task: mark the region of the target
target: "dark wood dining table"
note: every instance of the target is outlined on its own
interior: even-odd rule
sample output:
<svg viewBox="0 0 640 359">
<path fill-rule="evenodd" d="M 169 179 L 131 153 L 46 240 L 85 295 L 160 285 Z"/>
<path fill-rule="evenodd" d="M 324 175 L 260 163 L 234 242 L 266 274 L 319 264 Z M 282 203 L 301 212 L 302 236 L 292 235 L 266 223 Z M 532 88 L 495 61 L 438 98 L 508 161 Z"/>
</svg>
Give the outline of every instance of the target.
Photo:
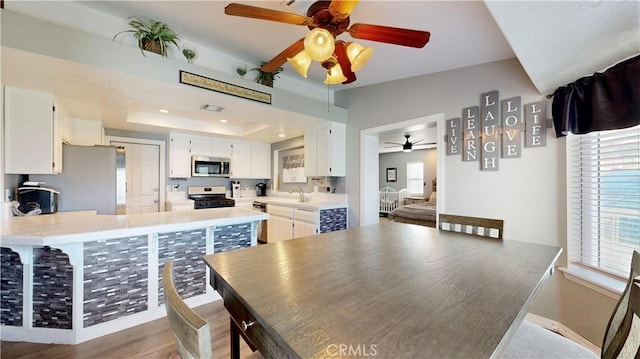
<svg viewBox="0 0 640 359">
<path fill-rule="evenodd" d="M 542 284 L 551 275 L 554 264 L 562 250 L 558 247 L 508 240 L 500 240 L 444 231 L 417 225 L 388 222 L 204 256 L 210 271 L 210 283 L 220 294 L 231 317 L 232 343 L 241 335 L 267 358 L 325 358 L 348 357 L 402 358 L 477 358 L 498 357 L 523 319 Z M 232 357 L 240 354 L 232 349 Z"/>
</svg>

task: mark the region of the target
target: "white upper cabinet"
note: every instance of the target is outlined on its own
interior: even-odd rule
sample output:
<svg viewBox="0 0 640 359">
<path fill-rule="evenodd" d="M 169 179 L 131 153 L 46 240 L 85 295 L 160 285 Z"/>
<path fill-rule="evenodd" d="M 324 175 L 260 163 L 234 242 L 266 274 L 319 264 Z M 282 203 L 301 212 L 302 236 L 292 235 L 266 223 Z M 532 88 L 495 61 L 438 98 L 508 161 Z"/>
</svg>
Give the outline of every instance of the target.
<svg viewBox="0 0 640 359">
<path fill-rule="evenodd" d="M 251 178 L 251 144 L 247 143 L 243 143 L 235 142 L 233 145 L 231 161 L 231 178 Z"/>
<path fill-rule="evenodd" d="M 269 144 L 254 143 L 238 142 L 234 142 L 231 160 L 231 178 L 248 179 L 266 179 L 270 178 L 270 158 L 271 152 Z"/>
<path fill-rule="evenodd" d="M 101 145 L 104 143 L 104 132 L 102 126 L 102 122 L 90 120 L 72 119 L 67 119 L 68 130 L 68 135 L 62 138 L 68 143 L 74 145 L 88 146 Z"/>
<path fill-rule="evenodd" d="M 210 157 L 212 153 L 212 143 L 211 139 L 191 137 L 190 142 L 190 151 L 192 156 L 201 156 Z"/>
<path fill-rule="evenodd" d="M 62 172 L 62 126 L 58 125 L 65 114 L 57 113 L 53 95 L 46 93 L 10 87 L 5 87 L 4 95 L 5 127 L 5 173 L 12 174 L 54 174 Z"/>
<path fill-rule="evenodd" d="M 271 149 L 270 144 L 253 143 L 251 147 L 252 163 L 252 177 L 260 179 L 267 179 L 271 177 L 270 167 L 271 165 Z"/>
<path fill-rule="evenodd" d="M 181 134 L 171 133 L 169 143 L 169 177 L 176 178 L 191 178 L 191 155 L 190 144 L 191 140 L 190 137 Z"/>
<path fill-rule="evenodd" d="M 211 137 L 189 136 L 190 140 L 190 148 L 192 156 L 200 156 L 220 158 L 230 158 L 232 150 L 232 142 L 225 140 Z"/>
<path fill-rule="evenodd" d="M 231 158 L 232 150 L 232 142 L 215 138 L 211 142 L 211 156 L 218 158 Z"/>
<path fill-rule="evenodd" d="M 328 124 L 306 130 L 304 139 L 305 145 L 305 174 L 308 176 L 333 176 L 340 177 L 346 175 L 346 153 L 346 125 L 341 123 L 331 122 Z"/>
<path fill-rule="evenodd" d="M 252 179 L 265 179 L 270 178 L 270 144 L 243 142 L 233 142 L 223 139 L 193 135 L 175 133 L 171 133 L 169 147 L 169 178 L 191 178 L 191 156 L 198 156 L 231 159 L 231 178 Z"/>
</svg>

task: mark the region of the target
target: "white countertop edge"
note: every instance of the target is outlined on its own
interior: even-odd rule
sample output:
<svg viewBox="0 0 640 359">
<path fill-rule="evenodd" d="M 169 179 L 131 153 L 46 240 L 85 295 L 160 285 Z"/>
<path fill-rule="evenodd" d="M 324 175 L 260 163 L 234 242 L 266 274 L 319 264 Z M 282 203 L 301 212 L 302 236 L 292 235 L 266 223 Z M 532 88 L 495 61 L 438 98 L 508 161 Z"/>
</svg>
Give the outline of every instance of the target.
<svg viewBox="0 0 640 359">
<path fill-rule="evenodd" d="M 106 239 L 139 236 L 154 233 L 160 233 L 203 228 L 205 227 L 230 225 L 251 222 L 255 222 L 268 219 L 269 215 L 266 213 L 244 210 L 241 214 L 228 217 L 200 220 L 143 225 L 103 230 L 101 229 L 90 230 L 89 228 L 70 233 L 47 235 L 46 231 L 40 235 L 2 234 L 0 238 L 1 245 L 18 245 L 49 246 L 65 244 L 71 244 Z M 153 212 L 149 215 L 153 216 Z"/>
<path fill-rule="evenodd" d="M 318 210 L 332 209 L 341 208 L 346 208 L 348 203 L 325 202 L 315 201 L 301 202 L 296 200 L 276 198 L 271 198 L 262 197 L 255 199 L 256 202 L 260 202 L 270 204 L 282 206 Z"/>
</svg>

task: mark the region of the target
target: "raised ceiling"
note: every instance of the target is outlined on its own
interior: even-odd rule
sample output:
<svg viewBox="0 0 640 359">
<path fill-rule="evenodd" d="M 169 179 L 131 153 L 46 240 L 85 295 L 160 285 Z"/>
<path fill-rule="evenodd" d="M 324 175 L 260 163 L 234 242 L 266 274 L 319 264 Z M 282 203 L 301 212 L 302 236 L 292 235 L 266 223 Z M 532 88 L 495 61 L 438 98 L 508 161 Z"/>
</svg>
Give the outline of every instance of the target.
<svg viewBox="0 0 640 359">
<path fill-rule="evenodd" d="M 338 91 L 510 58 L 517 57 L 533 83 L 543 95 L 552 92 L 556 87 L 603 69 L 640 52 L 640 1 L 613 2 L 572 1 L 568 2 L 452 1 L 361 1 L 351 15 L 351 21 L 431 31 L 431 41 L 422 49 L 362 41 L 374 49 L 374 55 L 353 84 L 328 87 L 322 84 L 323 72 L 315 65 L 305 81 L 287 64 L 275 88 L 298 93 L 303 86 L 316 100 L 323 101 Z M 184 45 L 195 47 L 202 56 L 194 64 L 204 66 L 214 62 L 226 62 L 213 69 L 233 74 L 236 66 L 246 64 L 250 67 L 272 57 L 307 32 L 304 27 L 223 15 L 227 1 L 28 1 L 9 1 L 4 3 L 7 10 L 84 31 L 110 40 L 116 32 L 126 29 L 126 18 L 133 15 L 152 18 L 166 22 L 180 35 Z M 18 54 L 29 58 L 20 66 L 21 72 L 12 72 L 14 80 L 32 84 L 34 89 L 57 89 L 71 116 L 102 121 L 105 127 L 167 133 L 172 128 L 135 124 L 126 120 L 145 117 L 157 107 L 157 98 L 153 99 L 143 90 L 156 87 L 158 83 L 134 84 L 140 79 L 72 63 L 58 63 L 46 57 Z M 270 143 L 283 140 L 276 135 L 285 131 L 288 137 L 300 135 L 305 126 L 318 120 L 274 109 L 268 110 L 244 101 L 229 101 L 224 115 L 234 118 L 237 131 L 246 131 L 240 137 Z M 199 107 L 205 99 L 175 86 L 163 87 L 165 105 L 180 109 L 164 119 L 182 121 L 182 131 L 198 131 L 189 120 L 219 122 L 219 116 L 209 115 L 204 119 Z M 237 1 L 242 3 L 304 14 L 311 1 L 296 0 L 288 9 L 281 1 Z M 11 62 L 11 51 L 3 51 L 3 83 L 10 84 L 5 61 Z M 393 142 L 401 142 L 407 129 L 400 128 Z M 213 52 L 226 54 L 219 59 L 203 58 Z M 134 46 L 132 42 L 122 39 L 123 46 Z M 76 81 L 79 75 L 92 81 Z M 184 60 L 179 53 L 175 60 Z"/>
</svg>

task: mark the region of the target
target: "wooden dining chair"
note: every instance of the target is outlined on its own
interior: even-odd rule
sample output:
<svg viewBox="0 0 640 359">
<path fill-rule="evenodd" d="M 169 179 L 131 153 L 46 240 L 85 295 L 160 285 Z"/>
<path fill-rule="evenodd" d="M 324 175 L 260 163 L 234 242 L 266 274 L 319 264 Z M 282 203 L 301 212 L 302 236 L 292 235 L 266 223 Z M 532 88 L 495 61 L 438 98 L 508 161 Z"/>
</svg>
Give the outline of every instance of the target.
<svg viewBox="0 0 640 359">
<path fill-rule="evenodd" d="M 167 316 L 175 338 L 179 354 L 183 359 L 190 358 L 212 358 L 212 353 L 210 326 L 207 321 L 187 306 L 180 296 L 176 289 L 173 278 L 173 266 L 171 260 L 165 264 L 163 272 L 163 283 Z"/>
<path fill-rule="evenodd" d="M 483 218 L 445 214 L 439 214 L 439 229 L 442 230 L 451 231 L 501 239 L 503 238 L 503 228 L 504 222 L 503 220 Z"/>
<path fill-rule="evenodd" d="M 636 358 L 640 357 L 640 265 L 640 252 L 634 251 L 632 257 L 632 261 L 630 273 L 626 286 L 619 300 L 609 321 L 605 334 L 602 347 L 601 357 L 606 359 L 610 358 L 629 357 Z"/>
<path fill-rule="evenodd" d="M 640 358 L 640 253 L 634 250 L 633 254 L 630 273 L 624 290 L 610 318 L 605 334 L 600 357 L 604 359 L 623 358 Z M 599 358 L 595 353 L 571 340 L 544 328 L 525 319 L 514 335 L 504 352 L 503 358 Z"/>
</svg>

